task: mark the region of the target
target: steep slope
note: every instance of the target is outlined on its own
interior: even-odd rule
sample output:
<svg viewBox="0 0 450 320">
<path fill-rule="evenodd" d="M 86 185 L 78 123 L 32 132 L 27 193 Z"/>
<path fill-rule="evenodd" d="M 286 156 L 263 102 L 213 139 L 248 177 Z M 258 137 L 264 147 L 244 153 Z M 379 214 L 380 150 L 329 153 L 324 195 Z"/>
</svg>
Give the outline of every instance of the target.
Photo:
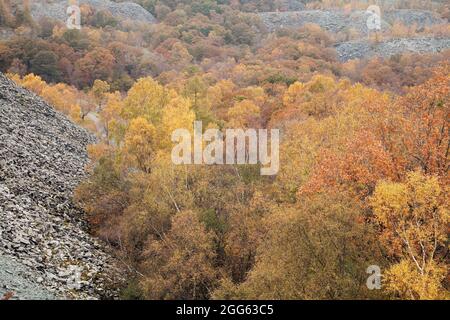
<svg viewBox="0 0 450 320">
<path fill-rule="evenodd" d="M 99 298 L 105 296 L 106 287 L 117 281 L 117 271 L 115 261 L 107 254 L 104 246 L 88 234 L 80 211 L 71 202 L 73 189 L 84 176 L 84 168 L 87 162 L 86 145 L 93 142 L 93 137 L 84 130 L 76 126 L 35 95 L 17 86 L 0 73 L 0 271 L 0 296 L 8 291 L 14 292 L 16 298 Z"/>
</svg>

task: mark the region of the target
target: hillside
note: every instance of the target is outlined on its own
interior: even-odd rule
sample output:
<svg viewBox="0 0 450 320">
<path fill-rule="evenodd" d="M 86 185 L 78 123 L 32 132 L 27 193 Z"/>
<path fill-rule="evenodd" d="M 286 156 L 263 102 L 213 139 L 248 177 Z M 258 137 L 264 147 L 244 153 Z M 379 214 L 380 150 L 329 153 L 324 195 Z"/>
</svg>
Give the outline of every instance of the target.
<svg viewBox="0 0 450 320">
<path fill-rule="evenodd" d="M 84 130 L 76 126 L 35 95 L 17 86 L 0 73 L 0 282 L 0 296 L 9 291 L 15 293 L 15 297 L 21 299 L 56 297 L 99 298 L 104 295 L 105 288 L 114 282 L 115 262 L 106 252 L 103 245 L 87 233 L 86 225 L 82 218 L 82 212 L 73 205 L 71 199 L 73 189 L 84 176 L 84 168 L 87 163 L 86 145 L 94 142 L 93 137 Z M 79 289 L 70 288 L 77 276 L 78 271 L 82 282 Z"/>
<path fill-rule="evenodd" d="M 341 43 L 335 46 L 339 60 L 344 61 L 353 59 L 370 58 L 376 56 L 383 57 L 387 57 L 407 52 L 414 53 L 440 52 L 450 48 L 450 39 L 448 38 L 416 37 L 418 38 L 401 38 L 382 41 L 378 43 L 371 43 L 365 40 L 359 40 Z"/>
<path fill-rule="evenodd" d="M 301 11 L 273 12 L 258 13 L 267 28 L 271 31 L 281 28 L 292 27 L 299 27 L 309 23 L 313 23 L 330 32 L 336 33 L 353 29 L 362 35 L 367 35 L 368 31 L 366 21 L 369 15 L 366 11 L 359 10 L 355 10 L 351 12 L 346 12 L 342 10 L 305 10 Z M 415 25 L 418 29 L 427 26 L 446 23 L 445 21 L 432 12 L 424 10 L 410 10 L 404 9 L 402 10 L 392 10 L 382 14 L 382 31 L 389 30 L 395 22 L 400 22 L 405 25 L 410 26 Z"/>
<path fill-rule="evenodd" d="M 406 38 L 398 37 L 371 43 L 367 38 L 370 33 L 367 27 L 366 21 L 369 15 L 366 11 L 356 10 L 349 12 L 341 10 L 301 10 L 303 11 L 267 12 L 258 14 L 269 31 L 273 32 L 282 28 L 298 28 L 307 24 L 315 24 L 332 34 L 340 33 L 345 34 L 356 33 L 357 40 L 339 42 L 335 46 L 339 60 L 344 61 L 352 59 L 370 58 L 376 56 L 386 57 L 407 52 L 413 53 L 440 52 L 450 47 L 450 39 L 432 36 L 410 37 Z M 381 32 L 388 33 L 392 31 L 396 23 L 419 31 L 427 27 L 445 25 L 446 21 L 431 11 L 421 10 L 402 9 L 383 12 L 381 23 Z"/>
<path fill-rule="evenodd" d="M 66 23 L 65 0 L 0 0 L 0 299 L 68 299 L 178 300 L 186 307 L 194 300 L 450 300 L 448 233 L 450 206 L 450 2 L 441 0 L 79 0 L 81 24 L 74 28 Z M 227 311 L 249 311 L 243 302 Z"/>
<path fill-rule="evenodd" d="M 79 0 L 80 5 L 86 4 L 98 11 L 103 10 L 108 10 L 112 15 L 114 17 L 121 19 L 128 19 L 150 23 L 154 23 L 155 19 L 153 15 L 137 4 L 132 2 L 122 2 L 118 3 L 107 0 Z M 41 1 L 35 1 L 31 3 L 31 14 L 34 19 L 39 19 L 45 17 L 64 21 L 68 18 L 66 13 L 67 5 L 67 1 L 62 0 L 52 1 L 53 2 Z"/>
</svg>

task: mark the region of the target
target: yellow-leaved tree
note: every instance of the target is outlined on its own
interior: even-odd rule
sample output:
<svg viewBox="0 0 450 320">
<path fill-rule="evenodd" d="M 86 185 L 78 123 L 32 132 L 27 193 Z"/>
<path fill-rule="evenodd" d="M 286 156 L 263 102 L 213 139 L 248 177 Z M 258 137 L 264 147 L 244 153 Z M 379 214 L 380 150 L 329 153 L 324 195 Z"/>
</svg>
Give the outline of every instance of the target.
<svg viewBox="0 0 450 320">
<path fill-rule="evenodd" d="M 283 99 L 284 105 L 288 108 L 297 108 L 302 114 L 316 116 L 324 116 L 332 112 L 335 105 L 336 98 L 338 97 L 337 93 L 338 89 L 346 84 L 346 81 L 337 82 L 331 77 L 320 75 L 316 75 L 307 83 L 296 82 L 289 87 Z"/>
<path fill-rule="evenodd" d="M 403 299 L 430 299 L 449 298 L 448 293 L 443 287 L 443 282 L 447 274 L 446 264 L 444 258 L 445 244 L 448 238 L 447 234 L 449 218 L 448 187 L 442 187 L 436 177 L 426 176 L 419 171 L 408 173 L 405 183 L 396 183 L 384 181 L 378 183 L 371 201 L 376 220 L 383 228 L 382 240 L 386 243 L 392 256 L 398 259 L 398 263 L 391 266 L 385 274 L 386 289 Z"/>
<path fill-rule="evenodd" d="M 154 124 L 161 120 L 162 110 L 167 103 L 170 95 L 174 95 L 174 92 L 170 92 L 157 82 L 150 77 L 142 78 L 137 81 L 128 92 L 127 96 L 124 101 L 124 107 L 122 111 L 122 116 L 128 120 L 138 117 L 143 117 L 150 122 Z"/>
<path fill-rule="evenodd" d="M 146 173 L 149 173 L 151 169 L 152 160 L 155 154 L 155 146 L 157 142 L 156 135 L 156 128 L 144 118 L 139 117 L 132 120 L 125 135 L 124 154 L 125 162 L 130 166 L 134 166 Z"/>
<path fill-rule="evenodd" d="M 232 128 L 245 128 L 250 127 L 259 119 L 260 111 L 260 107 L 256 105 L 253 101 L 247 99 L 237 103 L 231 108 L 228 111 L 228 116 L 229 120 L 228 125 Z"/>
</svg>

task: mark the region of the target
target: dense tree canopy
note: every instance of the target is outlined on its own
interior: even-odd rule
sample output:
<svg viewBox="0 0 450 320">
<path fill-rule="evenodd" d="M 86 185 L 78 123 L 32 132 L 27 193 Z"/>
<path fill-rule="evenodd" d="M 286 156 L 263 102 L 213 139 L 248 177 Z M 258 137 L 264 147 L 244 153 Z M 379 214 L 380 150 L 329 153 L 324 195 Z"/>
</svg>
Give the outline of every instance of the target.
<svg viewBox="0 0 450 320">
<path fill-rule="evenodd" d="M 12 36 L 0 42 L 0 70 L 7 72 L 13 80 L 44 98 L 58 110 L 98 136 L 97 144 L 89 146 L 89 177 L 79 185 L 75 193 L 75 201 L 85 212 L 93 233 L 112 245 L 130 272 L 123 298 L 173 299 L 448 299 L 449 147 L 450 80 L 449 51 L 432 54 L 400 54 L 386 58 L 377 57 L 339 62 L 333 45 L 342 38 L 352 35 L 331 34 L 313 24 L 269 32 L 254 12 L 288 10 L 284 1 L 148 0 L 136 1 L 156 16 L 158 23 L 153 25 L 116 19 L 109 13 L 82 6 L 84 26 L 81 30 L 68 30 L 62 23 L 50 20 L 33 22 L 25 5 L 21 17 L 11 17 L 9 1 L 0 0 L 0 25 L 14 31 Z M 171 160 L 173 130 L 183 128 L 192 133 L 194 120 L 202 121 L 203 129 L 252 128 L 280 128 L 280 170 L 276 176 L 260 176 L 259 165 L 175 165 Z M 382 290 L 368 290 L 366 269 L 371 265 L 378 265 L 383 271 Z M 343 1 L 310 2 L 308 8 L 326 8 L 338 5 Z M 360 7 L 361 3 L 353 1 L 345 8 Z M 398 25 L 394 34 L 406 33 Z"/>
</svg>

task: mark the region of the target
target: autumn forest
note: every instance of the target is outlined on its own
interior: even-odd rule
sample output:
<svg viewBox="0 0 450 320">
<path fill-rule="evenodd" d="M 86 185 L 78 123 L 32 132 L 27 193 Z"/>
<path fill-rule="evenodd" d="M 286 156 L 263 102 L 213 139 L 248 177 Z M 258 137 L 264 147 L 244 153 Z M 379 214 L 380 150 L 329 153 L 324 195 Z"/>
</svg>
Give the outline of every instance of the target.
<svg viewBox="0 0 450 320">
<path fill-rule="evenodd" d="M 373 49 L 396 39 L 450 38 L 450 6 L 444 1 L 297 1 L 303 10 L 349 13 L 363 11 L 371 4 L 379 4 L 384 13 L 393 10 L 425 10 L 445 22 L 421 27 L 396 21 L 391 28 L 367 34 L 350 28 L 337 31 L 314 22 L 297 26 L 281 25 L 276 30 L 268 29 L 260 13 L 295 11 L 285 1 L 229 0 L 133 0 L 156 19 L 152 22 L 124 19 L 80 0 L 81 29 L 68 29 L 65 20 L 35 17 L 29 1 L 0 0 L 0 71 L 21 86 L 26 87 L 97 138 L 88 148 L 89 158 L 86 177 L 74 191 L 73 202 L 83 210 L 91 233 L 110 246 L 124 270 L 125 280 L 119 285 L 120 299 L 450 299 L 449 249 L 450 49 L 343 58 L 337 54 L 337 44 L 364 41 Z M 260 175 L 260 165 L 175 165 L 171 160 L 173 130 L 193 127 L 194 121 L 203 121 L 203 130 L 235 128 L 280 129 L 279 170 L 276 175 Z M 370 287 L 371 266 L 381 270 L 381 282 L 377 288 Z"/>
</svg>

